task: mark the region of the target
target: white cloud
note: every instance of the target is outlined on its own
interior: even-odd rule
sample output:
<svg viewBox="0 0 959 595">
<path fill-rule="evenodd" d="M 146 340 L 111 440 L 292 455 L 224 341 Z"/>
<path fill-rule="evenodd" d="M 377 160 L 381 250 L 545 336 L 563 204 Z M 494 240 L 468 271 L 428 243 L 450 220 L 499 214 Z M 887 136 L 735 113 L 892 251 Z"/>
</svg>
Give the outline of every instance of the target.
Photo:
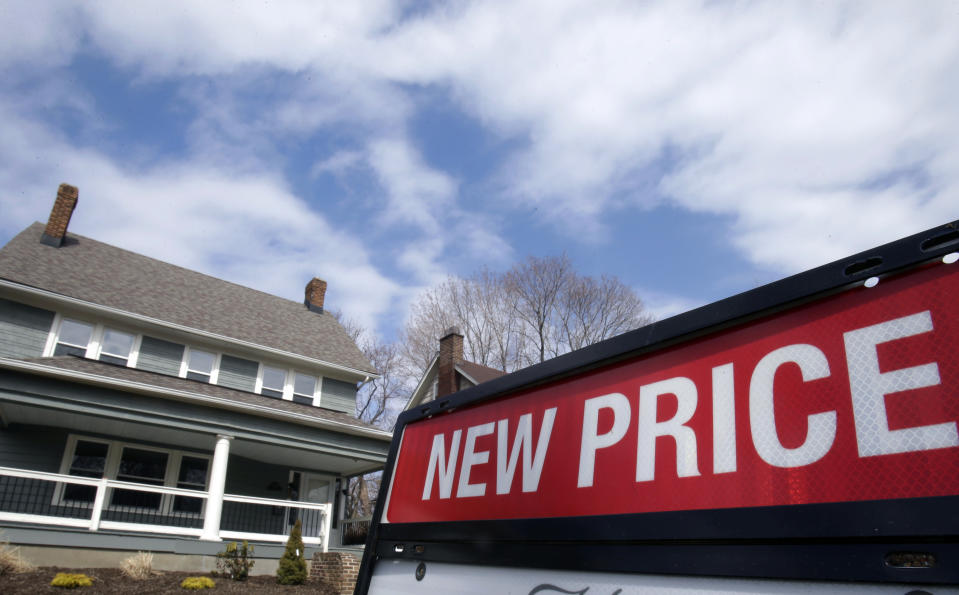
<svg viewBox="0 0 959 595">
<path fill-rule="evenodd" d="M 347 151 L 338 151 L 328 158 L 318 161 L 311 169 L 311 177 L 315 178 L 325 173 L 330 173 L 334 175 L 341 175 L 346 172 L 357 167 L 363 163 L 363 154 L 358 151 Z"/>
<path fill-rule="evenodd" d="M 90 19 L 92 41 L 120 63 L 141 68 L 147 73 L 158 76 L 215 75 L 234 72 L 242 67 L 268 65 L 289 71 L 297 71 L 318 66 L 347 70 L 351 55 L 361 58 L 363 41 L 392 23 L 397 14 L 396 3 L 389 0 L 374 0 L 367 2 L 318 2 L 306 0 L 271 3 L 216 1 L 173 3 L 161 0 L 146 0 L 132 3 L 121 0 L 101 0 L 82 4 Z"/>
<path fill-rule="evenodd" d="M 305 138 L 331 126 L 348 126 L 353 144 L 384 189 L 380 227 L 420 235 L 397 250 L 396 261 L 423 283 L 436 275 L 450 250 L 491 248 L 500 259 L 511 251 L 496 231 L 495 219 L 474 216 L 474 206 L 461 204 L 457 179 L 430 164 L 416 148 L 408 125 L 418 106 L 407 89 L 426 86 L 445 91 L 490 131 L 518 147 L 500 174 L 505 191 L 483 203 L 482 209 L 531 208 L 580 241 L 598 235 L 608 218 L 665 200 L 690 211 L 726 215 L 734 224 L 721 232 L 757 266 L 789 273 L 956 217 L 959 188 L 959 110 L 959 16 L 950 2 L 731 3 L 540 0 L 443 4 L 400 23 L 401 4 L 385 1 L 366 3 L 101 2 L 43 5 L 24 17 L 18 3 L 4 4 L 3 13 L 25 22 L 0 43 L 0 64 L 63 65 L 78 47 L 95 48 L 136 76 L 176 80 L 188 74 L 196 88 L 184 95 L 201 110 L 191 130 L 192 165 L 155 166 L 141 173 L 101 164 L 105 178 L 131 188 L 143 179 L 191 197 L 195 192 L 160 175 L 175 172 L 203 187 L 243 179 L 281 204 L 292 195 L 276 176 L 276 139 Z M 76 156 L 53 168 L 46 150 L 21 142 L 24 154 L 0 171 L 3 187 L 36 191 L 35 182 L 78 162 Z M 319 159 L 313 175 L 360 166 L 358 154 Z M 5 128 L 4 142 L 15 147 L 32 126 L 27 120 Z M 658 186 L 643 178 L 662 161 L 669 170 Z M 238 225 L 270 213 L 254 209 Z M 6 204 L 19 217 L 29 208 Z M 45 152 L 32 162 L 25 153 Z"/>
<path fill-rule="evenodd" d="M 959 89 L 959 17 L 950 3 L 836 3 L 812 7 L 806 3 L 702 3 L 550 2 L 473 3 L 460 10 L 429 15 L 384 37 L 382 73 L 408 82 L 450 85 L 461 102 L 496 130 L 528 141 L 506 172 L 513 197 L 536 206 L 577 235 L 600 226 L 634 189 L 634 176 L 669 148 L 676 161 L 660 189 L 665 198 L 692 211 L 733 215 L 733 242 L 756 264 L 791 272 L 956 217 L 959 168 L 955 139 L 959 133 L 959 114 L 953 105 Z M 924 187 L 900 183 L 877 191 L 875 182 L 912 168 L 929 181 Z M 628 200 L 642 207 L 662 198 L 639 193 Z"/>
<path fill-rule="evenodd" d="M 20 195 L 0 197 L 3 213 L 2 232 L 12 234 L 34 220 L 45 221 L 53 202 L 57 180 L 72 183 L 80 188 L 79 204 L 71 223 L 71 231 L 166 261 L 299 301 L 306 282 L 317 275 L 330 283 L 327 303 L 372 328 L 391 307 L 400 290 L 399 285 L 378 271 L 370 261 L 364 241 L 336 229 L 287 188 L 283 181 L 268 171 L 235 171 L 196 160 L 162 164 L 138 171 L 122 168 L 97 151 L 75 148 L 40 125 L 0 107 L 0 135 L 6 140 L 0 147 L 0 186 L 18 189 Z"/>
<path fill-rule="evenodd" d="M 404 139 L 381 139 L 370 144 L 368 159 L 371 166 L 387 193 L 385 208 L 379 218 L 384 225 L 400 223 L 415 226 L 422 234 L 439 235 L 441 222 L 445 217 L 445 212 L 451 208 L 456 190 L 456 184 L 452 178 L 424 163 L 419 153 Z"/>
<path fill-rule="evenodd" d="M 83 14 L 78 6 L 57 2 L 24 2 L 16 0 L 5 0 L 0 3 L 0 22 L 7 24 L 0 38 L 0 67 L 17 67 L 29 62 L 28 68 L 56 66 L 67 63 L 83 40 Z"/>
<path fill-rule="evenodd" d="M 458 200 L 458 183 L 454 178 L 428 165 L 407 138 L 386 138 L 371 142 L 366 155 L 367 166 L 374 172 L 383 190 L 382 207 L 377 218 L 381 234 L 398 236 L 399 229 L 411 230 L 412 237 L 404 242 L 395 236 L 396 243 L 403 246 L 396 253 L 396 263 L 400 268 L 412 274 L 413 282 L 421 286 L 428 286 L 443 281 L 449 273 L 450 262 L 460 259 L 472 259 L 487 263 L 502 262 L 511 252 L 511 247 L 497 231 L 489 216 L 481 212 L 480 205 L 467 205 Z M 351 167 L 356 165 L 352 155 L 334 155 L 331 159 L 332 165 L 323 165 L 331 169 L 340 167 L 345 163 Z"/>
<path fill-rule="evenodd" d="M 704 305 L 702 301 L 696 300 L 685 296 L 662 292 L 655 289 L 645 288 L 636 288 L 636 293 L 642 297 L 644 307 L 646 312 L 651 315 L 657 320 L 662 320 L 694 309 Z"/>
</svg>

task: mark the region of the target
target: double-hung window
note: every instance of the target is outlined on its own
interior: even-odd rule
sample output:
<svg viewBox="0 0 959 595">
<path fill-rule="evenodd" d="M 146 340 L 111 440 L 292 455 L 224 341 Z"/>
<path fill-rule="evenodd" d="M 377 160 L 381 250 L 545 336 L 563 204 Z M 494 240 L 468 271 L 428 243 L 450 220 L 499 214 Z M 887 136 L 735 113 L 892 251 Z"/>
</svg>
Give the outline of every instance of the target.
<svg viewBox="0 0 959 595">
<path fill-rule="evenodd" d="M 127 366 L 135 339 L 134 335 L 105 327 L 100 344 L 100 349 L 99 360 L 120 365 Z"/>
<path fill-rule="evenodd" d="M 276 398 L 283 398 L 286 379 L 287 374 L 286 370 L 263 365 L 262 368 L 262 384 L 260 392 L 264 395 Z"/>
<path fill-rule="evenodd" d="M 93 334 L 94 329 L 93 325 L 65 318 L 61 322 L 53 356 L 68 355 L 73 355 L 84 357 Z"/>
<path fill-rule="evenodd" d="M 118 365 L 127 366 L 133 353 L 136 336 L 130 333 L 120 331 L 115 329 L 67 318 L 62 318 L 57 331 L 52 352 L 53 356 L 70 355 L 93 358 Z"/>
<path fill-rule="evenodd" d="M 317 377 L 299 372 L 295 372 L 293 384 L 293 401 L 303 404 L 313 405 L 317 384 Z"/>
<path fill-rule="evenodd" d="M 212 353 L 191 348 L 188 352 L 186 371 L 186 377 L 193 380 L 210 383 L 216 362 L 216 355 Z"/>
</svg>

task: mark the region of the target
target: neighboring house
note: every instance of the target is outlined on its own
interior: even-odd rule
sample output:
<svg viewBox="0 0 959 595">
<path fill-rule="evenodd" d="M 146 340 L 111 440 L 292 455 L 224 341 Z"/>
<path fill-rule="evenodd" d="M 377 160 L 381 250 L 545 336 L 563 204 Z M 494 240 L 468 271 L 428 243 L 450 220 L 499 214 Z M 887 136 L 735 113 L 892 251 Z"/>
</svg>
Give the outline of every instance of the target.
<svg viewBox="0 0 959 595">
<path fill-rule="evenodd" d="M 505 375 L 503 371 L 483 365 L 464 360 L 463 337 L 456 327 L 451 327 L 439 341 L 440 347 L 407 403 L 405 410 L 409 410 L 425 403 L 496 378 Z"/>
<path fill-rule="evenodd" d="M 32 224 L 0 250 L 0 528 L 3 538 L 47 559 L 45 563 L 64 565 L 63 556 L 110 552 L 114 556 L 140 550 L 179 555 L 175 566 L 189 567 L 182 554 L 206 568 L 225 540 L 257 541 L 257 557 L 278 558 L 294 519 L 302 519 L 304 540 L 315 551 L 339 545 L 347 479 L 384 467 L 391 434 L 354 418 L 357 387 L 376 372 L 334 317 L 324 310 L 325 281 L 310 280 L 304 303 L 296 303 L 66 232 L 77 198 L 77 189 L 62 184 L 47 226 Z"/>
</svg>

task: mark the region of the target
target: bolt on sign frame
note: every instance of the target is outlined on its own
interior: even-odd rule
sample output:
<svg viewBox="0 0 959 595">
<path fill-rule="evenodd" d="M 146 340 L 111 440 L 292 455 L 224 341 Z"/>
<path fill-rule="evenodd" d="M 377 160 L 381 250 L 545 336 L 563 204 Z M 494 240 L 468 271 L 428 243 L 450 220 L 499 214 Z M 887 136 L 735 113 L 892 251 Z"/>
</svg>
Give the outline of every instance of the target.
<svg viewBox="0 0 959 595">
<path fill-rule="evenodd" d="M 959 581 L 959 265 L 959 220 L 647 326 L 443 398 L 402 414 L 398 420 L 355 592 L 506 592 L 496 578 L 509 576 L 516 593 L 632 593 L 658 585 L 663 588 L 787 592 L 873 587 L 904 593 L 903 584 L 952 591 Z"/>
</svg>

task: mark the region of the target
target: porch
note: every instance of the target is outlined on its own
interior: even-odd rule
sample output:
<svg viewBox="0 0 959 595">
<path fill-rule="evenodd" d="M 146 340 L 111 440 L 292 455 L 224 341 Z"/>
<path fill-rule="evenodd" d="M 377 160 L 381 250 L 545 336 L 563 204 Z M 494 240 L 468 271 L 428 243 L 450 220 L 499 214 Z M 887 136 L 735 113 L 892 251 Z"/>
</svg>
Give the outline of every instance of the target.
<svg viewBox="0 0 959 595">
<path fill-rule="evenodd" d="M 218 493 L 213 484 L 208 491 L 150 485 L 102 478 L 98 479 L 4 467 L 0 467 L 0 522 L 80 529 L 95 532 L 154 534 L 194 538 L 205 541 L 285 542 L 295 521 L 301 520 L 304 543 L 325 552 L 329 549 L 333 513 L 331 504 L 296 501 Z"/>
<path fill-rule="evenodd" d="M 248 540 L 267 553 L 282 548 L 296 519 L 302 521 L 303 541 L 310 551 L 324 551 L 340 548 L 348 478 L 382 468 L 389 444 L 389 433 L 366 426 L 343 414 L 304 406 L 288 411 L 269 407 L 280 401 L 177 378 L 166 378 L 84 360 L 66 362 L 85 367 L 83 371 L 63 370 L 46 365 L 3 360 L 0 372 L 0 525 L 12 543 L 45 547 L 65 545 L 61 535 L 99 550 L 136 550 L 138 543 L 161 543 L 169 551 L 184 549 L 206 556 L 223 549 L 222 542 Z M 132 375 L 121 382 L 105 377 L 104 373 Z M 176 384 L 161 388 L 143 384 L 140 380 Z M 208 391 L 210 395 L 185 392 L 185 388 Z M 255 411 L 240 399 L 258 401 Z"/>
</svg>

